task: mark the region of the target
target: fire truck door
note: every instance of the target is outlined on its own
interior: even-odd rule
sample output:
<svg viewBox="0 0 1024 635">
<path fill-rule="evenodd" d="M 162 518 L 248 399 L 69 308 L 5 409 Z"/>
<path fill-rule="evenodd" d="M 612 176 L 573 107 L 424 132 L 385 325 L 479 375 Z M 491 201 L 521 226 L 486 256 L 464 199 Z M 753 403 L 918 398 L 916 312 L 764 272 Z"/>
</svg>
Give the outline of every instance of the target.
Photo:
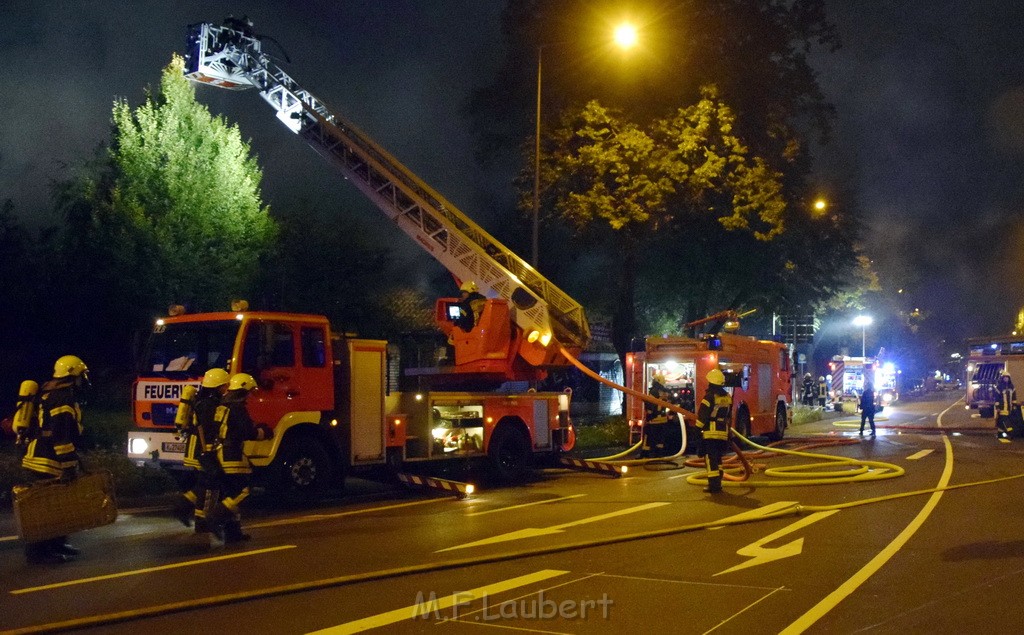
<svg viewBox="0 0 1024 635">
<path fill-rule="evenodd" d="M 274 426 L 287 412 L 307 410 L 299 383 L 294 325 L 284 322 L 254 321 L 248 323 L 244 337 L 241 366 L 242 371 L 250 374 L 256 379 L 258 389 L 251 394 L 247 402 L 249 413 L 255 422 Z"/>
</svg>

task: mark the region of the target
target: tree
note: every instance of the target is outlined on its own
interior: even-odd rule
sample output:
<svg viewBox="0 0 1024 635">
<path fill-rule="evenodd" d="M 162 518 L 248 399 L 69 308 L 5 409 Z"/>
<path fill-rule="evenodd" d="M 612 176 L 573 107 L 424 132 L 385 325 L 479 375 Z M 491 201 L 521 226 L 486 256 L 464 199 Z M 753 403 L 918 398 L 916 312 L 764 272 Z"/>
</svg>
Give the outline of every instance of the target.
<svg viewBox="0 0 1024 635">
<path fill-rule="evenodd" d="M 720 100 L 714 87 L 704 87 L 700 101 L 665 118 L 655 120 L 646 128 L 623 119 L 621 114 L 592 101 L 556 131 L 549 151 L 544 154 L 544 182 L 551 182 L 547 192 L 560 216 L 581 231 L 591 231 L 591 227 L 611 237 L 616 247 L 612 334 L 613 343 L 622 354 L 636 332 L 636 284 L 643 251 L 657 233 L 675 224 L 705 231 L 701 221 L 711 217 L 724 231 L 749 231 L 757 241 L 769 241 L 783 231 L 784 202 L 780 174 L 770 168 L 762 158 L 752 154 L 734 133 L 736 115 Z"/>
<path fill-rule="evenodd" d="M 66 221 L 59 255 L 53 255 L 50 275 L 68 312 L 63 315 L 80 346 L 91 345 L 126 360 L 129 337 L 172 303 L 184 304 L 194 311 L 226 307 L 231 297 L 249 294 L 260 263 L 275 237 L 275 225 L 260 198 L 261 171 L 237 128 L 195 101 L 194 88 L 183 75 L 183 60 L 176 54 L 162 73 L 160 89 L 135 110 L 123 99 L 113 103 L 111 147 L 80 167 L 75 178 L 58 186 L 57 205 Z"/>
<path fill-rule="evenodd" d="M 541 154 L 570 153 L 592 132 L 591 147 L 578 158 L 594 167 L 567 180 L 544 159 L 539 180 L 545 190 L 540 218 L 565 220 L 600 219 L 602 226 L 583 233 L 590 240 L 549 243 L 543 259 L 548 277 L 557 280 L 570 246 L 583 244 L 592 255 L 599 253 L 618 278 L 616 299 L 595 294 L 606 285 L 582 286 L 590 313 L 595 304 L 616 316 L 618 350 L 639 327 L 632 315 L 635 297 L 627 290 L 636 287 L 645 301 L 640 317 L 663 324 L 672 312 L 680 322 L 719 309 L 746 306 L 771 310 L 817 305 L 850 284 L 858 253 L 854 246 L 858 228 L 853 212 L 819 217 L 808 213 L 811 195 L 809 138 L 827 141 L 832 108 L 823 97 L 806 55 L 812 47 L 836 48 L 839 42 L 819 0 L 668 0 L 645 12 L 634 7 L 633 20 L 640 30 L 640 44 L 627 56 L 607 45 L 618 3 L 587 0 L 508 0 L 503 23 L 508 52 L 493 82 L 477 91 L 465 108 L 474 125 L 480 153 L 490 159 L 519 146 L 526 158 L 519 182 L 521 194 L 532 197 L 534 109 L 536 105 L 538 49 L 544 48 Z M 576 126 L 567 135 L 565 122 L 600 115 L 584 104 L 593 102 L 611 114 L 607 131 Z M 654 164 L 672 162 L 677 171 L 649 169 Z M 718 126 L 712 135 L 700 128 L 699 119 Z M 585 211 L 587 206 L 619 209 L 617 213 Z M 620 175 L 613 192 L 607 183 L 614 173 Z M 679 144 L 674 156 L 665 149 L 674 141 Z M 706 173 L 721 182 L 701 180 Z M 585 182 L 603 182 L 596 190 Z"/>
</svg>

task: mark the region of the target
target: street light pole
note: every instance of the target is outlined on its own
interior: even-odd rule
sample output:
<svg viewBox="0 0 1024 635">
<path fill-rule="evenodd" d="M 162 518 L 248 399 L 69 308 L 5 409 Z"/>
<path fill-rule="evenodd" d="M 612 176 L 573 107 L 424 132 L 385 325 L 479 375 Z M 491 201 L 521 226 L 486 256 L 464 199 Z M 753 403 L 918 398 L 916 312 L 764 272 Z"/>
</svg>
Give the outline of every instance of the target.
<svg viewBox="0 0 1024 635">
<path fill-rule="evenodd" d="M 531 263 L 534 268 L 538 270 L 539 252 L 539 213 L 540 167 L 542 100 L 543 58 L 543 48 L 549 44 L 539 44 L 537 49 L 536 98 L 535 127 L 534 168 L 532 232 L 532 252 Z M 623 49 L 629 49 L 637 43 L 637 31 L 633 25 L 625 23 L 618 26 L 615 30 L 613 38 L 617 45 Z"/>
<path fill-rule="evenodd" d="M 866 358 L 866 326 L 870 325 L 873 320 L 871 316 L 865 315 L 857 315 L 853 321 L 853 325 L 862 327 L 862 358 Z"/>
<path fill-rule="evenodd" d="M 534 176 L 532 234 L 532 254 L 531 263 L 534 268 L 538 270 L 539 244 L 539 195 L 540 179 L 539 175 L 540 163 L 540 143 L 542 96 L 542 57 L 543 45 L 538 45 L 537 50 L 537 75 L 536 98 L 535 135 L 535 151 Z"/>
</svg>

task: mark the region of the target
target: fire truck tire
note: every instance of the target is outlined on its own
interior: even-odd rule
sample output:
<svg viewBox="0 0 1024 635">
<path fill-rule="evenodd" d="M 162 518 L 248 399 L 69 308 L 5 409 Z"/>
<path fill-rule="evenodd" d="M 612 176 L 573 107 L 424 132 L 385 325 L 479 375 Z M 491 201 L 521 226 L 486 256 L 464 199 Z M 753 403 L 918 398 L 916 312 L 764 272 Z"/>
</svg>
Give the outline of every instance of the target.
<svg viewBox="0 0 1024 635">
<path fill-rule="evenodd" d="M 488 450 L 491 466 L 495 475 L 501 482 L 510 483 L 524 480 L 529 469 L 531 450 L 529 442 L 521 432 L 509 425 L 502 425 L 493 433 Z"/>
<path fill-rule="evenodd" d="M 768 436 L 769 441 L 779 441 L 783 439 L 787 422 L 787 412 L 785 406 L 779 403 L 776 410 L 775 421 L 775 428 Z"/>
<path fill-rule="evenodd" d="M 751 434 L 751 419 L 749 411 L 745 405 L 741 405 L 737 412 L 735 423 L 735 429 L 746 438 L 750 438 Z"/>
<path fill-rule="evenodd" d="M 322 492 L 330 481 L 332 472 L 332 466 L 329 454 L 317 440 L 309 438 L 299 438 L 288 441 L 282 452 L 282 460 L 280 465 L 279 480 L 284 489 L 303 494 L 316 494 Z"/>
</svg>

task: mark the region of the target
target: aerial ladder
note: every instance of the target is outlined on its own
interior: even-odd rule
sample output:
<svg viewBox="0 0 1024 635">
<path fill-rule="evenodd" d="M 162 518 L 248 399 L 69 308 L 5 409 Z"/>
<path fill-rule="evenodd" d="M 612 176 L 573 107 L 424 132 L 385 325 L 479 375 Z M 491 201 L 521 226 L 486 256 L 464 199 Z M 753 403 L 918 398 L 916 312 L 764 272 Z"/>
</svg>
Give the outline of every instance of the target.
<svg viewBox="0 0 1024 635">
<path fill-rule="evenodd" d="M 249 21 L 230 18 L 222 25 L 203 23 L 189 26 L 185 74 L 193 81 L 231 90 L 255 88 L 263 99 L 275 109 L 277 118 L 335 166 L 394 223 L 445 267 L 458 280 L 475 282 L 488 299 L 488 309 L 494 318 L 490 328 L 474 329 L 474 336 L 456 342 L 456 362 L 451 372 L 503 374 L 506 379 L 534 379 L 543 377 L 544 368 L 568 365 L 565 354 L 578 355 L 591 338 L 583 307 L 473 221 L 352 124 L 331 111 L 322 101 L 300 86 L 270 59 Z M 435 317 L 444 329 L 445 308 L 439 305 Z M 507 329 L 509 319 L 517 328 Z"/>
</svg>

